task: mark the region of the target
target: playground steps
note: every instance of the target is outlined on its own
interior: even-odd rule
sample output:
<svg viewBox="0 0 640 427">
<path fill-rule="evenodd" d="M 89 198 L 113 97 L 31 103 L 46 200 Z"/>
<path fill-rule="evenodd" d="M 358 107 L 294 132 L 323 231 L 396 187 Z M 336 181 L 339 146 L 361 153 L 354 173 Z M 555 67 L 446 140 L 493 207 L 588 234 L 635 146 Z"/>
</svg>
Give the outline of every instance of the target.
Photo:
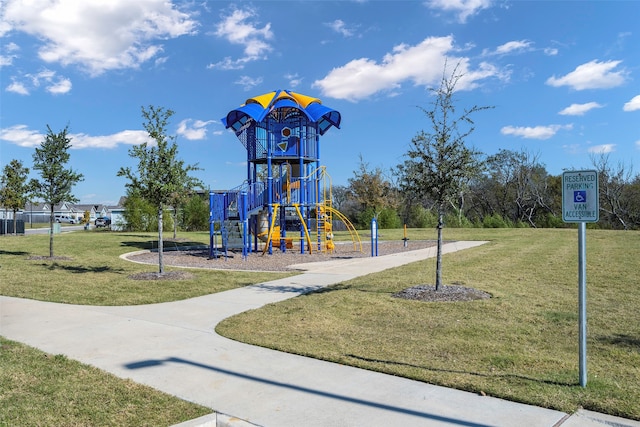
<svg viewBox="0 0 640 427">
<path fill-rule="evenodd" d="M 224 221 L 224 227 L 227 233 L 227 238 L 226 249 L 231 250 L 235 249 L 242 250 L 243 246 L 242 224 L 240 220 L 234 219 L 229 219 Z"/>
</svg>

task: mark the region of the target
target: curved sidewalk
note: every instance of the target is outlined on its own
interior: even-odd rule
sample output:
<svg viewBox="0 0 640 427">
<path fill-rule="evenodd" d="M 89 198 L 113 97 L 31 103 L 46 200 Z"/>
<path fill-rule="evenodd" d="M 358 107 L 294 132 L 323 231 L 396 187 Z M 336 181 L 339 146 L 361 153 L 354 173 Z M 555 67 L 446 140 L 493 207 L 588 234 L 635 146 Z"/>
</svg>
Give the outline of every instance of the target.
<svg viewBox="0 0 640 427">
<path fill-rule="evenodd" d="M 434 256 L 435 247 L 403 253 L 373 258 L 341 260 L 298 265 L 307 272 L 300 275 L 182 301 L 141 306 L 109 307 L 66 305 L 0 296 L 0 335 L 32 346 L 53 354 L 61 354 L 115 374 L 258 425 L 270 427 L 295 426 L 460 426 L 475 427 L 498 426 L 597 426 L 604 415 L 582 412 L 570 417 L 560 412 L 431 385 L 406 379 L 247 345 L 221 337 L 214 332 L 215 325 L 223 319 L 241 312 L 363 275 Z M 485 242 L 454 242 L 444 246 L 445 253 L 475 247 Z M 640 426 L 639 424 L 616 418 L 618 425 Z M 231 426 L 237 422 L 227 417 Z"/>
</svg>

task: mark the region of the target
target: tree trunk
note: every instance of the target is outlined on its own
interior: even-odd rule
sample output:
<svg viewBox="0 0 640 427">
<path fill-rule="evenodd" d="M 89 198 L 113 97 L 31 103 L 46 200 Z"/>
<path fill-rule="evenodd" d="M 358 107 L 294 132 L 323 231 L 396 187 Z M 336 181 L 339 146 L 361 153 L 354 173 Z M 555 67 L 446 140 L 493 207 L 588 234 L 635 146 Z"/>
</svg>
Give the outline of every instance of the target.
<svg viewBox="0 0 640 427">
<path fill-rule="evenodd" d="M 178 216 L 177 211 L 177 207 L 174 207 L 174 214 L 172 215 L 173 221 L 173 239 L 176 240 L 177 238 L 177 222 Z"/>
<path fill-rule="evenodd" d="M 54 255 L 53 243 L 54 229 L 54 208 L 52 203 L 50 210 L 50 222 L 49 243 L 49 255 L 52 259 Z"/>
<path fill-rule="evenodd" d="M 441 289 L 442 281 L 442 230 L 444 226 L 444 217 L 443 210 L 439 209 L 438 215 L 437 236 L 437 247 L 436 270 L 436 281 L 435 286 L 437 292 Z"/>
<path fill-rule="evenodd" d="M 17 222 L 16 215 L 17 211 L 15 210 L 13 210 L 13 234 L 15 235 L 19 234 L 17 232 Z"/>
<path fill-rule="evenodd" d="M 158 262 L 159 266 L 159 274 L 164 274 L 163 253 L 163 206 L 164 205 L 160 204 L 158 214 L 158 252 L 159 260 Z"/>
</svg>

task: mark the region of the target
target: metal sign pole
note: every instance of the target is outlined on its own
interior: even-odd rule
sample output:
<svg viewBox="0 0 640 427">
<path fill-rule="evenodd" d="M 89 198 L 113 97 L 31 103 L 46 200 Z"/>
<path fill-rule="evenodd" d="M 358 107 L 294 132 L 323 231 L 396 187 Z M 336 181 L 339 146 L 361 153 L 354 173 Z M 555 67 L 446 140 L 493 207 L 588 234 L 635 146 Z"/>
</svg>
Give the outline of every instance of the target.
<svg viewBox="0 0 640 427">
<path fill-rule="evenodd" d="M 579 382 L 582 387 L 586 387 L 587 381 L 587 336 L 586 289 L 586 222 L 597 222 L 599 218 L 599 184 L 597 171 L 591 170 L 565 171 L 562 176 L 562 196 L 563 222 L 578 223 L 578 286 L 579 308 Z"/>
<path fill-rule="evenodd" d="M 580 222 L 578 229 L 578 259 L 579 303 L 579 377 L 581 386 L 586 388 L 587 380 L 587 342 L 587 321 L 586 298 L 586 222 Z"/>
<path fill-rule="evenodd" d="M 371 228 L 370 226 L 371 236 L 371 256 L 373 257 L 377 257 L 378 255 L 378 241 L 377 222 L 376 218 L 373 218 L 371 222 Z"/>
</svg>

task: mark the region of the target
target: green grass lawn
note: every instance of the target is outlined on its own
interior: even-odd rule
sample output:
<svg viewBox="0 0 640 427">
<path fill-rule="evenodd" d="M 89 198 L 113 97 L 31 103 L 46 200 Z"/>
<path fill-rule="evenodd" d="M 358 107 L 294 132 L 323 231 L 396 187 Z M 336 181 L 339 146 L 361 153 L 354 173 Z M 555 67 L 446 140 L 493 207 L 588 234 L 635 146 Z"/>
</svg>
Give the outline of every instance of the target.
<svg viewBox="0 0 640 427">
<path fill-rule="evenodd" d="M 157 266 L 136 264 L 119 258 L 124 253 L 157 247 L 157 233 L 122 233 L 106 232 L 100 231 L 62 233 L 54 236 L 54 255 L 61 259 L 33 259 L 49 255 L 49 235 L 5 236 L 0 239 L 0 291 L 2 295 L 65 303 L 95 305 L 132 305 L 156 303 L 184 299 L 214 293 L 255 283 L 284 277 L 290 273 L 262 273 L 259 277 L 254 273 L 227 271 L 188 270 L 195 276 L 189 280 L 135 280 L 129 277 L 136 273 L 157 271 Z M 165 241 L 164 247 L 208 244 L 209 238 L 208 233 L 179 233 L 177 242 Z M 166 267 L 164 271 L 171 271 L 172 267 Z"/>
<path fill-rule="evenodd" d="M 223 335 L 240 341 L 446 386 L 570 412 L 582 408 L 640 420 L 640 232 L 587 230 L 588 366 L 588 384 L 586 388 L 579 387 L 578 368 L 578 288 L 577 229 L 445 229 L 444 235 L 447 240 L 491 240 L 487 245 L 444 256 L 443 276 L 445 283 L 469 286 L 491 293 L 492 299 L 454 303 L 428 303 L 391 298 L 394 292 L 419 284 L 434 284 L 435 260 L 429 260 L 362 277 L 313 293 L 238 315 L 221 323 L 216 330 Z M 435 238 L 435 232 L 428 230 L 409 230 L 411 240 Z M 381 239 L 401 239 L 401 230 L 381 230 Z"/>
</svg>

